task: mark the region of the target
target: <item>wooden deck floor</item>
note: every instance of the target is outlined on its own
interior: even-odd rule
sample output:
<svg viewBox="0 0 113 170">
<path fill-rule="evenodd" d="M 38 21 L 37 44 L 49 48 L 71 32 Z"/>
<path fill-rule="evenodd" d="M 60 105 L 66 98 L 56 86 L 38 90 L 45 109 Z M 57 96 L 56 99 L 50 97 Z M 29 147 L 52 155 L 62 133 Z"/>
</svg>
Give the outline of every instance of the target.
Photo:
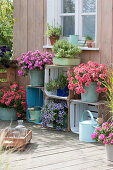
<svg viewBox="0 0 113 170">
<path fill-rule="evenodd" d="M 58 170 L 56 169 L 63 170 L 113 170 L 113 163 L 107 161 L 106 159 L 106 155 L 104 145 L 100 145 L 95 143 L 84 143 L 79 141 L 78 136 L 77 134 L 74 134 L 70 132 L 61 132 L 49 129 L 44 129 L 37 125 L 29 123 L 25 123 L 25 126 L 33 131 L 33 138 L 31 142 L 26 148 L 24 152 L 16 152 L 10 153 L 7 155 L 5 155 L 5 162 L 8 161 L 10 170 Z M 0 121 L 0 128 L 4 128 L 10 124 L 10 122 L 2 121 Z M 17 122 L 13 122 L 12 127 L 16 126 Z M 1 167 L 0 170 L 2 170 Z"/>
</svg>

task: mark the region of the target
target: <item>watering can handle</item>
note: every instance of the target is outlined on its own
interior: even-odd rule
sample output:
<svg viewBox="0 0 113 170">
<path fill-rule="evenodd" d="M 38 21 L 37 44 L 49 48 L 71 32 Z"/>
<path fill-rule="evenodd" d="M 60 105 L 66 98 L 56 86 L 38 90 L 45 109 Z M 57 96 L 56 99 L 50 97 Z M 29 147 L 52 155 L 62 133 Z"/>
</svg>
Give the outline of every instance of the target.
<svg viewBox="0 0 113 170">
<path fill-rule="evenodd" d="M 87 112 L 90 116 L 93 123 L 94 121 L 94 119 L 92 114 L 89 110 L 85 110 L 82 115 L 81 120 L 82 122 L 84 119 L 85 112 L 86 114 Z"/>
</svg>

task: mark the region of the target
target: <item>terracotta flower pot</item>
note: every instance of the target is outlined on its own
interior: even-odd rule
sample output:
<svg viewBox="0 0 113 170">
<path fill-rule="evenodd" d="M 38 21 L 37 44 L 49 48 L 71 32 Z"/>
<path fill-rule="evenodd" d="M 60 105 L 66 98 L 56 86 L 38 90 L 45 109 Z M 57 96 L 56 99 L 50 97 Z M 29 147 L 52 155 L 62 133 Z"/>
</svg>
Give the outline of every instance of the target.
<svg viewBox="0 0 113 170">
<path fill-rule="evenodd" d="M 94 41 L 95 40 L 86 40 L 86 44 L 88 48 L 92 48 Z"/>
<path fill-rule="evenodd" d="M 49 37 L 51 45 L 55 45 L 54 44 L 58 39 L 59 41 L 59 36 L 55 37 L 51 37 L 53 36 Z"/>
</svg>

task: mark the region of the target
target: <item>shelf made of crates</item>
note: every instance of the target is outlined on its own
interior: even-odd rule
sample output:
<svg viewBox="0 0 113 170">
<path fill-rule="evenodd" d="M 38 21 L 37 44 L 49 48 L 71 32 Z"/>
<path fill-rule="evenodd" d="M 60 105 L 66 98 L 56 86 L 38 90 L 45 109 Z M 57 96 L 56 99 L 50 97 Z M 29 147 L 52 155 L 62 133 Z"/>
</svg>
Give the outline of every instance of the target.
<svg viewBox="0 0 113 170">
<path fill-rule="evenodd" d="M 36 87 L 36 89 L 33 85 L 33 87 L 28 87 L 27 90 L 27 106 L 28 104 L 27 113 L 27 118 L 29 122 L 32 122 L 37 124 L 41 124 L 40 116 L 41 110 L 42 105 L 43 107 L 43 90 L 40 88 Z"/>
<path fill-rule="evenodd" d="M 104 119 L 106 115 L 105 108 L 105 103 L 104 101 L 100 101 L 95 103 L 82 102 L 81 100 L 70 100 L 70 128 L 73 133 L 79 133 L 79 122 L 81 119 L 82 115 L 85 110 L 87 110 L 91 111 L 95 120 L 99 117 L 103 118 Z M 90 117 L 87 113 L 84 118 L 84 120 L 89 120 L 90 118 Z"/>
</svg>

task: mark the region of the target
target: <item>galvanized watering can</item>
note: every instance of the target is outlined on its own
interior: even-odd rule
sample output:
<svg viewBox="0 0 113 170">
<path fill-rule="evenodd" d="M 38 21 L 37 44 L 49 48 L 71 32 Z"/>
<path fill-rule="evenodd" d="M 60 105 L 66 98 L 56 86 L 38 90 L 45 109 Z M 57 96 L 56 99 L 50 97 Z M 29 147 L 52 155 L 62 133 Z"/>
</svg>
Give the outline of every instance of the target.
<svg viewBox="0 0 113 170">
<path fill-rule="evenodd" d="M 82 115 L 81 120 L 79 123 L 79 139 L 80 141 L 89 142 L 94 142 L 96 141 L 91 138 L 91 134 L 94 132 L 97 125 L 97 123 L 94 119 L 93 115 L 92 114 L 89 110 L 85 110 Z M 84 116 L 87 112 L 88 113 L 91 119 L 92 120 L 84 120 Z"/>
</svg>

